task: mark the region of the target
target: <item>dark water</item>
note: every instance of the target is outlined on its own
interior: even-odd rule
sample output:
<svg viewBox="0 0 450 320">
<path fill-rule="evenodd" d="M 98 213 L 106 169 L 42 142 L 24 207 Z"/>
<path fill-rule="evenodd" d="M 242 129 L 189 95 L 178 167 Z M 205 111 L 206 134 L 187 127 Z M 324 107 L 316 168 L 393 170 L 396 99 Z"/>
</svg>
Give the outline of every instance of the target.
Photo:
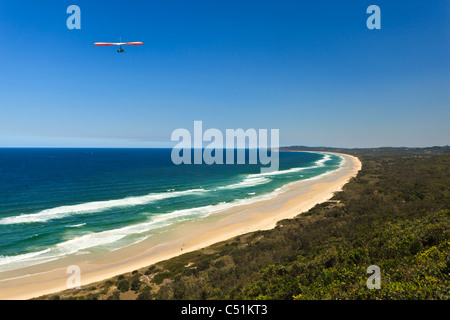
<svg viewBox="0 0 450 320">
<path fill-rule="evenodd" d="M 279 152 L 280 164 L 279 171 L 261 174 L 261 166 L 248 164 L 220 165 L 174 165 L 171 160 L 171 149 L 0 149 L 0 271 L 9 270 L 56 259 L 72 254 L 79 254 L 97 248 L 112 250 L 144 239 L 161 228 L 188 219 L 198 219 L 234 206 L 272 197 L 281 191 L 281 187 L 293 181 L 315 177 L 338 168 L 342 159 L 335 155 L 309 153 Z"/>
</svg>

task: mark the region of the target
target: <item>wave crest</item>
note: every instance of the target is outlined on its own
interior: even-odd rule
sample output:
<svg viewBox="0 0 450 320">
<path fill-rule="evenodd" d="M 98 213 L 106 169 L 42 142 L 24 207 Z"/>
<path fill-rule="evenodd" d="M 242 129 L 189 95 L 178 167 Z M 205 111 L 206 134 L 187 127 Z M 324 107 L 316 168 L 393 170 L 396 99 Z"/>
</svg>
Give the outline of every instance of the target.
<svg viewBox="0 0 450 320">
<path fill-rule="evenodd" d="M 99 212 L 120 207 L 125 207 L 143 205 L 151 203 L 155 201 L 191 194 L 204 192 L 207 190 L 201 189 L 192 189 L 192 190 L 168 192 L 164 193 L 154 193 L 142 196 L 124 198 L 124 199 L 102 201 L 90 202 L 81 204 L 58 207 L 41 211 L 37 213 L 27 214 L 22 214 L 17 216 L 7 217 L 0 219 L 0 225 L 27 223 L 45 222 L 51 220 L 64 218 L 72 215 Z"/>
</svg>

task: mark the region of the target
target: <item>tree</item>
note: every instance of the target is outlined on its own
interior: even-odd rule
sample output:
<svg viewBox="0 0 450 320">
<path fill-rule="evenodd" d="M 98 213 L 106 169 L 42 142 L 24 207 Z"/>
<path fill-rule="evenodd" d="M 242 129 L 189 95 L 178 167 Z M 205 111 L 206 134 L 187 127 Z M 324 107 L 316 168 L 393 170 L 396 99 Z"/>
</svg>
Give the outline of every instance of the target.
<svg viewBox="0 0 450 320">
<path fill-rule="evenodd" d="M 117 284 L 117 289 L 121 292 L 123 293 L 128 291 L 129 289 L 129 282 L 127 280 L 123 279 L 124 280 L 120 280 Z"/>
</svg>

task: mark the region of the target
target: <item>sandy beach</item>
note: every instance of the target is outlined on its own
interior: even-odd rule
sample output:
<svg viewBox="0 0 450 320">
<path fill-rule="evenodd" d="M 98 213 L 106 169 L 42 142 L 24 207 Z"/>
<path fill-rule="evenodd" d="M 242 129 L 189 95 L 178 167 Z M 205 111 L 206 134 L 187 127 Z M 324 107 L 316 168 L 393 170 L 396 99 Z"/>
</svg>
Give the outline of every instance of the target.
<svg viewBox="0 0 450 320">
<path fill-rule="evenodd" d="M 221 241 L 250 232 L 274 228 L 279 220 L 292 218 L 331 198 L 335 192 L 340 190 L 361 168 L 361 163 L 358 158 L 344 154 L 338 154 L 346 159 L 341 168 L 329 174 L 313 179 L 296 182 L 286 186 L 286 190 L 275 198 L 233 208 L 224 212 L 218 213 L 203 221 L 196 221 L 188 222 L 180 227 L 165 238 L 151 239 L 114 251 L 105 254 L 98 258 L 91 260 L 87 259 L 81 260 L 75 257 L 31 267 L 18 271 L 6 272 L 0 275 L 0 299 L 27 299 L 60 291 L 67 289 L 67 280 L 70 275 L 66 271 L 68 266 L 77 265 L 81 271 L 81 285 L 85 285 L 138 269 L 179 255 L 188 252 L 200 249 Z"/>
</svg>

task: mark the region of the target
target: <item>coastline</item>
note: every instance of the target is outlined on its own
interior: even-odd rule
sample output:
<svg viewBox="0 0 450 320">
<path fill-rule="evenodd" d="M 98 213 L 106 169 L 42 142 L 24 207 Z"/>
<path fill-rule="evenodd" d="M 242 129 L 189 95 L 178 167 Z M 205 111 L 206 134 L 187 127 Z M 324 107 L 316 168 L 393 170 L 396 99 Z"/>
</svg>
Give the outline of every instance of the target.
<svg viewBox="0 0 450 320">
<path fill-rule="evenodd" d="M 101 258 L 90 261 L 72 263 L 57 267 L 48 271 L 37 273 L 39 268 L 30 267 L 30 275 L 18 277 L 0 281 L 0 299 L 28 299 L 65 290 L 67 278 L 71 275 L 66 273 L 66 268 L 72 264 L 77 264 L 81 270 L 81 286 L 107 279 L 117 275 L 145 267 L 160 261 L 166 260 L 184 253 L 197 250 L 208 246 L 246 233 L 274 228 L 279 220 L 292 218 L 331 198 L 335 192 L 340 190 L 361 168 L 361 163 L 358 158 L 345 154 L 334 153 L 344 158 L 345 162 L 342 167 L 332 173 L 316 178 L 295 182 L 288 185 L 284 191 L 272 199 L 264 200 L 230 209 L 224 212 L 211 215 L 211 219 L 205 219 L 205 221 L 187 223 L 174 233 L 179 235 L 164 242 L 155 242 L 153 238 L 110 253 Z M 313 152 L 317 153 L 326 153 L 333 154 L 333 152 Z"/>
</svg>

